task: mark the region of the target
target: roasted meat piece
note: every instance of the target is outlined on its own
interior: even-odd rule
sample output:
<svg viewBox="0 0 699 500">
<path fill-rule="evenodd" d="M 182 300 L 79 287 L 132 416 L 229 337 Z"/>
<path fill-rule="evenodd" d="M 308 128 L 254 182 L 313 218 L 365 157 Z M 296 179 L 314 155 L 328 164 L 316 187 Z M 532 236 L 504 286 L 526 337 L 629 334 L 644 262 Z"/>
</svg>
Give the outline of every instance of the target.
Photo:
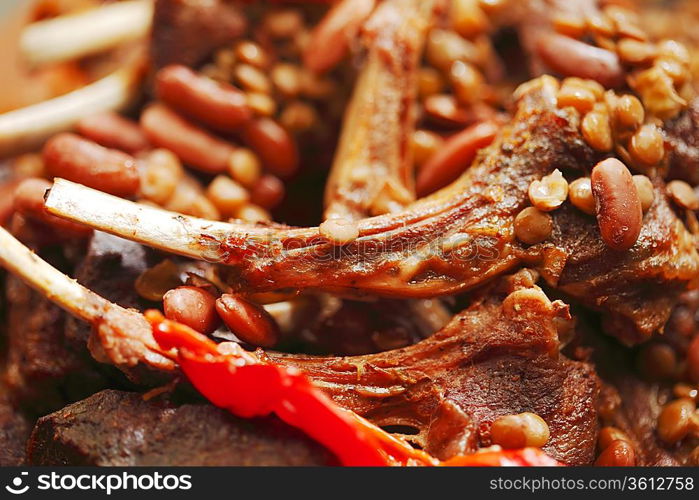
<svg viewBox="0 0 699 500">
<path fill-rule="evenodd" d="M 247 27 L 247 20 L 239 8 L 233 2 L 226 0 L 158 0 L 155 5 L 151 49 L 154 65 L 158 68 L 177 63 L 192 66 L 197 65 L 210 55 L 213 50 L 227 43 L 231 42 L 244 33 Z"/>
<path fill-rule="evenodd" d="M 406 348 L 366 356 L 323 358 L 270 354 L 275 361 L 302 369 L 340 405 L 354 411 L 380 426 L 408 435 L 404 436 L 444 460 L 451 454 L 474 452 L 479 446 L 490 446 L 490 424 L 501 415 L 530 411 L 542 417 L 549 425 L 551 438 L 543 449 L 552 457 L 569 464 L 589 464 L 593 459 L 597 428 L 596 407 L 598 381 L 591 365 L 572 361 L 559 354 L 557 321 L 568 317 L 568 307 L 559 301 L 551 302 L 541 290 L 533 285 L 531 272 L 525 270 L 504 282 L 502 290 L 495 290 L 453 319 L 451 323 L 428 339 Z"/>
<path fill-rule="evenodd" d="M 39 419 L 28 444 L 27 462 L 32 465 L 164 466 L 219 466 L 244 465 L 248 466 L 273 465 L 281 466 L 326 465 L 333 459 L 324 449 L 293 429 L 274 419 L 245 420 L 236 418 L 224 411 L 207 404 L 187 404 L 179 406 L 163 401 L 144 401 L 141 394 L 107 390 Z"/>
<path fill-rule="evenodd" d="M 0 466 L 14 466 L 23 464 L 25 453 L 25 444 L 31 430 L 29 422 L 18 410 L 11 400 L 7 389 L 4 385 L 0 385 Z"/>
</svg>

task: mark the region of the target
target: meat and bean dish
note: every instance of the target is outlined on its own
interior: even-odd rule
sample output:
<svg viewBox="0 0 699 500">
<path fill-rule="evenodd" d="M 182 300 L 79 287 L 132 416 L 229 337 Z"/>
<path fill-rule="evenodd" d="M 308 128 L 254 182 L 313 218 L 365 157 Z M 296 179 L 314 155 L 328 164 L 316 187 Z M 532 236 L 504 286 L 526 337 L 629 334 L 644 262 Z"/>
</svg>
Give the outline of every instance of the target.
<svg viewBox="0 0 699 500">
<path fill-rule="evenodd" d="M 656 466 L 699 465 L 699 6 L 691 0 L 658 1 L 606 0 L 36 0 L 7 21 L 8 89 L 0 108 L 0 465 L 41 465 Z"/>
</svg>

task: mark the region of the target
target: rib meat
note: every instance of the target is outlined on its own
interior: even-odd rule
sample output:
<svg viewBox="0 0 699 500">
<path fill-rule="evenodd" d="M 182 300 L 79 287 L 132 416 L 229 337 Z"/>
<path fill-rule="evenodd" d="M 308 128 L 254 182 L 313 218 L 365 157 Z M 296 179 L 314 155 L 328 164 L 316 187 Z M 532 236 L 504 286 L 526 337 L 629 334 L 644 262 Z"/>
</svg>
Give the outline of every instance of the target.
<svg viewBox="0 0 699 500">
<path fill-rule="evenodd" d="M 138 205 L 58 179 L 46 200 L 50 213 L 165 250 L 226 265 L 227 282 L 244 292 L 289 289 L 313 289 L 346 294 L 369 294 L 398 297 L 431 297 L 467 290 L 524 263 L 535 266 L 550 285 L 607 314 L 612 331 L 628 343 L 642 340 L 663 326 L 678 294 L 699 277 L 699 259 L 690 234 L 670 208 L 659 180 L 654 207 L 645 215 L 639 240 L 630 251 L 619 253 L 603 245 L 595 219 L 576 212 L 571 207 L 553 212 L 555 229 L 552 240 L 527 248 L 513 236 L 513 219 L 528 203 L 527 186 L 558 168 L 576 177 L 587 173 L 600 158 L 584 141 L 579 130 L 579 116 L 569 109 L 556 109 L 556 82 L 545 76 L 520 88 L 516 115 L 499 137 L 454 184 L 408 206 L 403 212 L 360 220 L 358 240 L 339 247 L 321 237 L 317 228 L 295 229 L 275 225 L 269 226 L 205 221 Z"/>
<path fill-rule="evenodd" d="M 491 444 L 489 432 L 491 423 L 501 415 L 532 411 L 547 421 L 551 431 L 551 439 L 543 449 L 553 457 L 568 464 L 588 464 L 593 458 L 597 427 L 595 407 L 599 383 L 590 365 L 569 360 L 559 354 L 559 344 L 556 326 L 557 318 L 569 318 L 567 306 L 559 301 L 551 302 L 541 290 L 533 285 L 531 272 L 524 270 L 507 279 L 484 298 L 458 315 L 441 331 L 413 346 L 366 356 L 330 358 L 269 354 L 275 361 L 297 367 L 307 373 L 340 405 L 358 413 L 379 425 L 396 431 L 409 430 L 408 439 L 442 458 L 448 458 L 448 453 L 467 453 Z"/>
</svg>

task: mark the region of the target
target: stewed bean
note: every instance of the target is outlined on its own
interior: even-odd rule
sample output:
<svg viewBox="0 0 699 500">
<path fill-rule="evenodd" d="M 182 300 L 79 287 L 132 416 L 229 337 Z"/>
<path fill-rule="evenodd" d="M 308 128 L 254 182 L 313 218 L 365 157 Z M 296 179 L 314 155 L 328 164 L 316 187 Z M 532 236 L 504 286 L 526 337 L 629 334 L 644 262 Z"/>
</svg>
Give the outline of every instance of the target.
<svg viewBox="0 0 699 500">
<path fill-rule="evenodd" d="M 661 440 L 667 443 L 672 444 L 684 439 L 686 435 L 690 432 L 692 425 L 693 415 L 696 409 L 695 403 L 691 399 L 681 398 L 671 402 L 664 406 L 658 418 L 657 432 Z"/>
<path fill-rule="evenodd" d="M 229 84 L 217 82 L 196 73 L 187 67 L 180 65 L 171 65 L 157 72 L 155 86 L 157 95 L 165 103 L 184 114 L 218 130 L 229 131 L 234 131 L 251 118 L 251 111 L 247 104 L 245 94 Z"/>
<path fill-rule="evenodd" d="M 420 170 L 416 183 L 417 194 L 423 196 L 445 186 L 458 177 L 465 169 L 469 167 L 478 151 L 492 142 L 499 129 L 498 123 L 487 121 L 472 126 L 448 138 L 435 154 L 431 156 Z"/>
<path fill-rule="evenodd" d="M 596 210 L 598 223 L 602 238 L 608 247 L 621 251 L 627 250 L 634 245 L 640 233 L 642 224 L 642 209 L 637 190 L 630 172 L 622 162 L 613 158 L 609 158 L 597 164 L 592 171 L 591 181 L 593 193 L 596 201 Z"/>
<path fill-rule="evenodd" d="M 256 154 L 247 148 L 239 148 L 234 151 L 229 158 L 228 165 L 228 172 L 232 178 L 248 188 L 253 187 L 260 177 L 262 168 L 259 160 Z"/>
<path fill-rule="evenodd" d="M 315 27 L 311 33 L 310 39 L 303 52 L 303 62 L 307 68 L 316 73 L 325 73 L 334 67 L 345 57 L 349 50 L 349 43 L 360 29 L 362 24 L 374 9 L 377 0 L 341 0 L 335 4 Z"/>
<path fill-rule="evenodd" d="M 550 437 L 550 433 L 548 425 L 542 418 L 535 414 L 530 412 L 525 412 L 515 415 L 506 415 L 501 417 L 494 421 L 491 427 L 491 439 L 494 444 L 497 444 L 507 449 L 512 449 L 526 447 L 540 447 L 544 446 Z"/>
<path fill-rule="evenodd" d="M 154 266 L 147 269 L 139 275 L 135 282 L 135 288 L 140 297 L 150 301 L 161 301 L 166 293 L 182 285 L 182 281 L 180 277 L 180 271 L 177 265 L 171 259 L 165 259 Z"/>
<path fill-rule="evenodd" d="M 135 158 L 118 150 L 108 149 L 98 144 L 70 133 L 64 133 L 56 136 L 47 142 L 43 151 L 43 156 L 46 167 L 50 175 L 63 178 L 118 196 L 127 197 L 132 196 L 139 190 L 140 180 Z"/>
<path fill-rule="evenodd" d="M 631 444 L 625 440 L 617 440 L 612 442 L 609 446 L 604 449 L 595 462 L 595 466 L 635 466 L 636 464 L 635 452 Z"/>
<path fill-rule="evenodd" d="M 585 141 L 595 150 L 604 152 L 612 150 L 613 144 L 612 132 L 608 114 L 604 111 L 598 110 L 594 110 L 586 114 L 582 122 L 581 129 Z"/>
<path fill-rule="evenodd" d="M 629 437 L 620 429 L 616 427 L 611 426 L 607 426 L 600 429 L 598 436 L 598 448 L 600 452 L 606 449 L 615 441 L 620 440 L 630 442 Z"/>
<path fill-rule="evenodd" d="M 643 123 L 645 115 L 645 111 L 642 104 L 636 96 L 626 94 L 628 95 L 623 95 L 616 101 L 614 111 L 617 124 L 624 128 L 635 129 Z"/>
<path fill-rule="evenodd" d="M 568 183 L 560 171 L 556 169 L 555 171 L 539 180 L 532 181 L 529 187 L 528 192 L 529 198 L 533 206 L 542 211 L 551 211 L 561 206 L 566 199 L 568 195 L 569 188 Z"/>
<path fill-rule="evenodd" d="M 246 96 L 248 105 L 253 112 L 258 116 L 269 117 L 274 115 L 277 111 L 277 101 L 268 94 L 257 92 L 247 92 Z"/>
<path fill-rule="evenodd" d="M 596 211 L 594 196 L 593 197 L 591 182 L 590 178 L 585 177 L 583 178 L 579 178 L 572 182 L 569 187 L 569 199 L 574 206 L 588 215 L 595 215 Z"/>
<path fill-rule="evenodd" d="M 254 66 L 260 69 L 265 69 L 269 63 L 269 57 L 262 47 L 258 44 L 249 40 L 245 40 L 238 43 L 235 47 L 234 54 L 237 61 Z"/>
<path fill-rule="evenodd" d="M 250 196 L 248 192 L 245 188 L 229 177 L 224 175 L 219 175 L 210 183 L 207 189 L 207 196 L 224 217 L 232 215 L 249 201 Z"/>
<path fill-rule="evenodd" d="M 679 206 L 686 209 L 693 210 L 699 209 L 699 199 L 691 186 L 686 182 L 679 180 L 675 180 L 668 183 L 667 188 L 667 192 L 671 199 Z"/>
<path fill-rule="evenodd" d="M 412 151 L 415 163 L 418 167 L 424 165 L 427 161 L 429 159 L 440 150 L 444 143 L 442 137 L 432 131 L 419 129 L 412 134 L 411 141 Z"/>
<path fill-rule="evenodd" d="M 559 91 L 557 97 L 558 106 L 562 108 L 567 107 L 572 107 L 581 113 L 586 113 L 591 110 L 596 100 L 595 96 L 591 90 L 583 86 L 575 84 L 571 84 L 564 81 L 564 82 Z"/>
<path fill-rule="evenodd" d="M 184 175 L 184 171 L 177 157 L 170 151 L 163 149 L 158 149 L 153 151 L 146 157 L 145 162 L 141 177 L 141 194 L 147 199 L 161 205 L 165 204 L 173 195 L 178 184 Z"/>
<path fill-rule="evenodd" d="M 265 209 L 271 210 L 280 204 L 284 198 L 285 194 L 284 184 L 277 177 L 270 174 L 266 174 L 259 179 L 250 192 L 251 200 L 253 203 Z"/>
<path fill-rule="evenodd" d="M 225 170 L 235 147 L 231 144 L 214 136 L 183 118 L 166 106 L 161 104 L 155 104 L 148 107 L 141 116 L 141 124 L 151 142 L 160 147 L 168 149 L 174 153 L 184 162 L 207 173 L 219 173 Z"/>
<path fill-rule="evenodd" d="M 635 160 L 647 165 L 656 165 L 664 158 L 664 141 L 661 133 L 655 125 L 647 124 L 641 127 L 633 136 L 629 145 L 629 150 Z"/>
<path fill-rule="evenodd" d="M 514 230 L 516 238 L 526 244 L 535 244 L 544 241 L 550 237 L 553 227 L 553 222 L 550 215 L 533 207 L 527 207 L 520 212 L 516 217 L 514 223 Z"/>
<path fill-rule="evenodd" d="M 238 64 L 234 70 L 234 76 L 237 82 L 245 89 L 249 91 L 263 93 L 270 93 L 272 89 L 271 83 L 265 73 L 253 66 L 245 64 Z"/>
<path fill-rule="evenodd" d="M 105 147 L 120 150 L 130 154 L 135 154 L 149 149 L 150 145 L 145 135 L 138 124 L 114 112 L 103 112 L 105 113 L 94 114 L 80 120 L 76 126 L 77 131 L 83 136 Z"/>
<path fill-rule="evenodd" d="M 650 179 L 644 175 L 634 175 L 633 180 L 637 190 L 642 209 L 644 213 L 648 211 L 654 202 L 654 188 Z"/>
<path fill-rule="evenodd" d="M 627 38 L 620 40 L 617 46 L 618 54 L 623 61 L 630 64 L 642 64 L 650 62 L 656 57 L 657 51 L 655 45 L 646 42 L 635 40 L 631 38 Z"/>
<path fill-rule="evenodd" d="M 456 32 L 466 38 L 473 38 L 487 30 L 489 26 L 489 22 L 487 17 L 479 5 L 478 0 L 453 0 L 451 3 L 450 17 L 451 23 Z"/>
<path fill-rule="evenodd" d="M 275 321 L 263 307 L 242 297 L 230 294 L 223 294 L 216 302 L 216 310 L 227 327 L 240 339 L 255 346 L 266 347 L 272 347 L 278 342 L 280 334 L 278 326 Z"/>
<path fill-rule="evenodd" d="M 428 96 L 440 93 L 444 88 L 445 82 L 440 72 L 432 67 L 423 67 L 419 69 L 418 78 L 418 90 L 420 97 L 424 98 Z"/>
<path fill-rule="evenodd" d="M 280 116 L 280 122 L 286 129 L 295 132 L 301 132 L 309 129 L 317 123 L 318 119 L 317 113 L 314 107 L 301 101 L 295 101 L 290 103 L 285 107 Z"/>
<path fill-rule="evenodd" d="M 246 142 L 257 154 L 261 159 L 263 164 L 273 173 L 282 178 L 288 178 L 295 173 L 299 165 L 299 157 L 295 142 L 286 130 L 273 120 L 268 118 L 261 118 L 250 121 L 244 130 L 244 138 Z"/>
<path fill-rule="evenodd" d="M 677 363 L 677 356 L 674 349 L 668 344 L 655 342 L 645 345 L 640 352 L 638 361 L 639 369 L 643 375 L 652 380 L 665 380 L 673 377 L 676 371 Z"/>
<path fill-rule="evenodd" d="M 163 298 L 164 315 L 168 318 L 186 325 L 197 331 L 204 333 L 211 333 L 219 326 L 220 320 L 216 312 L 216 297 L 210 293 L 201 288 L 189 286 L 183 286 L 167 292 Z"/>
<path fill-rule="evenodd" d="M 262 223 L 271 221 L 271 217 L 269 213 L 262 208 L 256 205 L 252 204 L 246 204 L 237 211 L 235 215 L 235 218 L 248 222 L 253 223 Z"/>
<path fill-rule="evenodd" d="M 547 65 L 555 71 L 564 75 L 590 79 L 595 80 L 608 88 L 618 87 L 624 80 L 624 72 L 619 61 L 617 54 L 605 49 L 592 46 L 584 42 L 556 33 L 550 33 L 540 37 L 536 48 L 537 52 Z"/>
</svg>

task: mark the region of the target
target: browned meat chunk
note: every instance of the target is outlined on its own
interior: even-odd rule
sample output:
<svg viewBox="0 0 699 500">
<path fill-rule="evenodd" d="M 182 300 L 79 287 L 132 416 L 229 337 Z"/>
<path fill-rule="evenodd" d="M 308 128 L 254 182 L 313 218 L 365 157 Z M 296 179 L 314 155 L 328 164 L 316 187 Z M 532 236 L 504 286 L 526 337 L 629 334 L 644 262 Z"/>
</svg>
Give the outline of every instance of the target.
<svg viewBox="0 0 699 500">
<path fill-rule="evenodd" d="M 686 110 L 675 119 L 667 123 L 665 128 L 668 140 L 672 148 L 669 176 L 674 179 L 682 179 L 693 185 L 699 184 L 699 99 L 694 99 Z"/>
<path fill-rule="evenodd" d="M 203 465 L 214 466 L 244 465 L 249 466 L 261 465 L 294 466 L 329 464 L 331 458 L 325 450 L 296 431 L 273 419 L 251 420 L 238 419 L 208 404 L 192 404 L 177 406 L 164 402 L 144 401 L 140 394 L 107 390 L 39 419 L 28 445 L 27 462 L 34 465 L 165 466 Z"/>
<path fill-rule="evenodd" d="M 0 385 L 0 466 L 11 466 L 20 465 L 24 460 L 26 440 L 30 432 L 30 427 L 28 422 L 22 414 L 18 412 L 10 400 L 6 387 Z"/>
<path fill-rule="evenodd" d="M 140 274 L 148 268 L 151 263 L 146 249 L 138 244 L 100 232 L 95 232 L 89 244 L 87 253 L 84 259 L 78 266 L 75 273 L 75 278 L 83 285 L 111 301 L 127 308 L 138 308 L 141 304 L 134 288 L 134 283 Z M 67 322 L 66 337 L 79 342 L 84 342 L 88 339 L 91 329 L 90 325 L 70 317 Z"/>
<path fill-rule="evenodd" d="M 319 358 L 282 355 L 276 360 L 302 368 L 341 405 L 362 415 L 379 425 L 408 435 L 408 439 L 445 457 L 446 449 L 462 453 L 475 451 L 475 446 L 490 446 L 490 425 L 499 416 L 529 411 L 540 415 L 549 425 L 552 437 L 543 449 L 553 457 L 568 464 L 589 464 L 593 459 L 597 428 L 596 405 L 598 382 L 591 365 L 572 361 L 560 355 L 555 319 L 567 316 L 567 307 L 559 301 L 552 303 L 528 278 L 526 270 L 514 279 L 523 281 L 504 300 L 497 295 L 492 295 L 456 316 L 450 324 L 430 338 L 410 347 L 373 355 L 337 358 Z"/>
<path fill-rule="evenodd" d="M 7 281 L 7 293 L 9 309 L 8 348 L 4 377 L 10 391 L 19 404 L 39 413 L 44 413 L 61 407 L 68 401 L 73 401 L 100 389 L 105 384 L 102 376 L 93 370 L 94 362 L 90 359 L 84 344 L 77 346 L 65 338 L 65 315 L 63 311 L 14 277 L 10 276 Z"/>
<path fill-rule="evenodd" d="M 213 50 L 240 36 L 246 29 L 246 20 L 238 8 L 231 2 L 224 0 L 157 0 L 155 9 L 151 48 L 153 60 L 156 68 L 177 63 L 191 66 L 195 66 L 210 55 Z"/>
</svg>

